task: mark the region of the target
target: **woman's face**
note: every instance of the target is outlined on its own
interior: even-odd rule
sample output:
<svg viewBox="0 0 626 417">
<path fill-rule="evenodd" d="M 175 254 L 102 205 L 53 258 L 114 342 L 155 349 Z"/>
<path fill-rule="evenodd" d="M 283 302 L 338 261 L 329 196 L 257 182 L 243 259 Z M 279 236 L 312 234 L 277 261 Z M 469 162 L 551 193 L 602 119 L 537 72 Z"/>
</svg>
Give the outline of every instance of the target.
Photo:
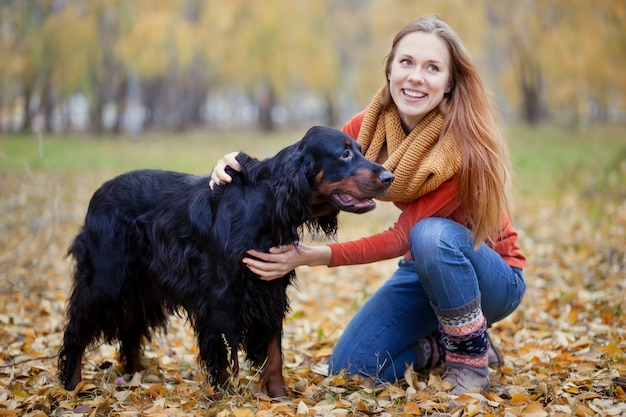
<svg viewBox="0 0 626 417">
<path fill-rule="evenodd" d="M 396 52 L 391 64 L 388 76 L 390 93 L 397 107 L 403 126 L 407 132 L 412 130 L 423 118 L 427 114 L 441 103 L 445 93 L 451 91 L 450 68 L 450 55 L 446 43 L 435 35 L 423 32 L 412 32 L 403 37 L 396 46 Z"/>
</svg>

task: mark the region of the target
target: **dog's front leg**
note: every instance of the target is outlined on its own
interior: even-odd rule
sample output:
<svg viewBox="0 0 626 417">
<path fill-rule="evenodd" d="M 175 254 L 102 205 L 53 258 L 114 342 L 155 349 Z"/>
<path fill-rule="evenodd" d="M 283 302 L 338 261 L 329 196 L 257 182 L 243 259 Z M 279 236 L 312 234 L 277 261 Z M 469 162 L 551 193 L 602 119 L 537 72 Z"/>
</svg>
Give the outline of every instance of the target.
<svg viewBox="0 0 626 417">
<path fill-rule="evenodd" d="M 59 361 L 60 377 L 66 390 L 71 391 L 76 387 L 81 380 L 81 373 L 82 351 L 69 349 L 64 345 L 59 356 Z"/>
<path fill-rule="evenodd" d="M 286 397 L 287 393 L 285 389 L 285 385 L 282 370 L 282 353 L 280 343 L 280 337 L 275 337 L 269 342 L 267 349 L 267 360 L 263 369 L 261 378 L 267 390 L 268 395 L 273 398 L 280 397 Z"/>
</svg>

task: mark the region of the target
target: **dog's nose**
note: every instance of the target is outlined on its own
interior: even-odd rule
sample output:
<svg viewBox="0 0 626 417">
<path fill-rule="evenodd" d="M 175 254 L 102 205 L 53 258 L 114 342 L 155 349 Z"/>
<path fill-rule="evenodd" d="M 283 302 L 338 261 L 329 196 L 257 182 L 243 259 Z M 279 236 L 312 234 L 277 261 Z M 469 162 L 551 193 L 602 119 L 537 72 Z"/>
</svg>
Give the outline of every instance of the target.
<svg viewBox="0 0 626 417">
<path fill-rule="evenodd" d="M 390 171 L 386 170 L 385 170 L 378 176 L 379 179 L 383 184 L 387 184 L 392 182 L 394 178 L 394 176 Z"/>
</svg>

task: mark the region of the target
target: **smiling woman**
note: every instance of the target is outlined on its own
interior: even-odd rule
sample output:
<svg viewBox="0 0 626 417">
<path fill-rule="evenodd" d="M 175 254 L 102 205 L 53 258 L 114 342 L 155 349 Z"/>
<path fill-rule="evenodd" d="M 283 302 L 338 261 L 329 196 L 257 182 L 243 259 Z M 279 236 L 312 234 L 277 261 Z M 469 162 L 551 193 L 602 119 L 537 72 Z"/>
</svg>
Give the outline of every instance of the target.
<svg viewBox="0 0 626 417">
<path fill-rule="evenodd" d="M 365 157 L 390 169 L 395 178 L 387 193 L 378 199 L 394 202 L 402 211 L 395 224 L 383 232 L 356 240 L 317 247 L 295 245 L 270 249 L 269 253 L 251 250 L 243 262 L 262 279 L 269 280 L 282 276 L 284 270 L 303 265 L 354 265 L 401 257 L 398 269 L 366 303 L 349 324 L 336 346 L 330 361 L 330 371 L 360 374 L 376 380 L 393 381 L 404 374 L 404 364 L 411 364 L 415 370 L 431 369 L 443 361 L 445 369 L 443 376 L 454 395 L 489 387 L 488 366 L 499 366 L 500 356 L 489 340 L 486 326 L 509 315 L 520 303 L 525 290 L 522 269 L 526 261 L 517 243 L 517 233 L 509 217 L 506 187 L 509 174 L 507 147 L 499 128 L 497 114 L 475 65 L 456 33 L 436 16 L 427 16 L 410 21 L 395 37 L 385 65 L 385 82 L 368 107 L 345 124 L 343 130 L 358 140 Z M 222 169 L 227 163 L 224 157 L 214 171 L 214 182 L 227 181 Z"/>
</svg>

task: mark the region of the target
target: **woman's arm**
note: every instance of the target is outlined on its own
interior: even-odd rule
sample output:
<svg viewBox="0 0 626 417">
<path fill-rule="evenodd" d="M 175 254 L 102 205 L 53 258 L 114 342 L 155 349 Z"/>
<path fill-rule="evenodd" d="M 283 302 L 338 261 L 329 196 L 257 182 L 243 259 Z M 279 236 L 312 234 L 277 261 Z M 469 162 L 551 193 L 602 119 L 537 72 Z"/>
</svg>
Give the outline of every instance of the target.
<svg viewBox="0 0 626 417">
<path fill-rule="evenodd" d="M 446 217 L 453 216 L 459 207 L 458 196 L 458 177 L 443 184 L 436 190 L 411 203 L 403 210 L 394 226 L 385 231 L 353 241 L 311 247 L 300 244 L 271 248 L 269 253 L 260 252 L 255 250 L 247 251 L 250 256 L 242 261 L 263 280 L 270 280 L 283 276 L 297 267 L 303 265 L 314 266 L 318 265 L 337 266 L 363 264 L 392 258 L 404 255 L 409 249 L 409 235 L 416 222 L 424 218 L 433 216 Z"/>
<path fill-rule="evenodd" d="M 380 233 L 352 241 L 328 244 L 333 254 L 329 266 L 333 267 L 337 266 L 363 264 L 389 259 L 405 255 L 410 250 L 410 235 L 414 226 L 418 221 L 430 217 L 452 218 L 458 220 L 456 216 L 459 212 L 460 206 L 458 198 L 459 188 L 459 180 L 458 176 L 440 185 L 437 189 L 402 207 L 402 212 L 393 226 Z"/>
</svg>

